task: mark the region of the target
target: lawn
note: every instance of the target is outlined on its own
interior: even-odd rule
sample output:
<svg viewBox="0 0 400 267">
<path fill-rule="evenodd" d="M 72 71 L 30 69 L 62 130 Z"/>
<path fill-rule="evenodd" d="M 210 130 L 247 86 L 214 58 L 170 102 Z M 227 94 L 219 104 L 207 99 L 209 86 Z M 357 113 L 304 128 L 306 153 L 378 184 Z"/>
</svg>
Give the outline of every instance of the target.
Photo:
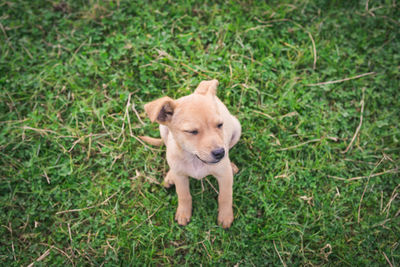
<svg viewBox="0 0 400 267">
<path fill-rule="evenodd" d="M 166 265 L 211 266 L 400 266 L 400 3 L 394 0 L 372 1 L 187 1 L 111 1 L 9 0 L 0 3 L 0 265 L 5 266 L 116 266 Z M 194 210 L 192 220 L 185 228 L 173 221 L 178 199 L 174 188 L 166 189 L 160 184 L 169 168 L 165 160 L 165 148 L 148 147 L 137 140 L 140 135 L 159 137 L 158 126 L 147 118 L 143 109 L 145 103 L 166 95 L 177 98 L 191 93 L 201 80 L 219 79 L 218 96 L 241 122 L 243 130 L 241 139 L 229 155 L 241 171 L 234 177 L 233 200 L 235 220 L 230 230 L 223 230 L 217 223 L 217 181 L 212 177 L 190 181 Z"/>
</svg>

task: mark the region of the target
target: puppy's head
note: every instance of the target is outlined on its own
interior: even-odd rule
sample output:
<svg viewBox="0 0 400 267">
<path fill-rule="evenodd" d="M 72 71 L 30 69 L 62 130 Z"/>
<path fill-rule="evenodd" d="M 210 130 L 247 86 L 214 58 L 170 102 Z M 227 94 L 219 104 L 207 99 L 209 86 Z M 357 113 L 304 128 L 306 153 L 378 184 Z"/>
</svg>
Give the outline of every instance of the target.
<svg viewBox="0 0 400 267">
<path fill-rule="evenodd" d="M 193 94 L 174 100 L 168 97 L 164 97 L 149 103 L 145 105 L 145 110 L 152 122 L 155 121 L 168 127 L 178 145 L 184 150 L 194 155 L 206 164 L 212 164 L 217 163 L 225 157 L 226 153 L 226 148 L 224 142 L 223 126 L 224 122 L 219 112 L 216 99 L 217 80 L 210 81 L 202 81 Z"/>
</svg>

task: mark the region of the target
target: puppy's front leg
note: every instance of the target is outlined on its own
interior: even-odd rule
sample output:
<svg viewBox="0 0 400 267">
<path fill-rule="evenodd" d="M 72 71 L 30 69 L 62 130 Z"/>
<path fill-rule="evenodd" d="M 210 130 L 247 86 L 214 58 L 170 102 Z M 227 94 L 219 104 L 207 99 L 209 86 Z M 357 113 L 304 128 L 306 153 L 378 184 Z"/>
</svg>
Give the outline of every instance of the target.
<svg viewBox="0 0 400 267">
<path fill-rule="evenodd" d="M 190 220 L 192 213 L 192 198 L 190 193 L 189 182 L 189 177 L 177 174 L 170 170 L 168 174 L 167 173 L 168 178 L 172 179 L 175 184 L 176 190 L 178 197 L 178 207 L 176 212 L 175 219 L 180 225 L 186 225 Z"/>
<path fill-rule="evenodd" d="M 218 219 L 218 223 L 224 228 L 229 228 L 234 220 L 232 204 L 232 198 L 233 176 L 232 169 L 230 163 L 225 169 L 223 173 L 216 176 L 219 186 L 219 191 L 218 202 L 219 208 Z"/>
</svg>

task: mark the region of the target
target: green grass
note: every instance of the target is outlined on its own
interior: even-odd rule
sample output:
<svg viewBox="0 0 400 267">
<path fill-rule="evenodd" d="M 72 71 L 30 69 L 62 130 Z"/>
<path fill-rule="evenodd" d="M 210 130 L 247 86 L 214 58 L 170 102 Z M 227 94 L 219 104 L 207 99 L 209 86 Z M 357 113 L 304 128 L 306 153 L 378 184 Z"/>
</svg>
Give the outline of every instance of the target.
<svg viewBox="0 0 400 267">
<path fill-rule="evenodd" d="M 260 1 L 223 1 L 167 3 L 163 1 L 23 1 L 0 1 L 0 266 L 26 266 L 34 261 L 36 266 L 85 265 L 211 265 L 224 266 L 301 265 L 380 266 L 400 264 L 400 179 L 399 175 L 400 153 L 400 5 L 394 1 L 271 1 L 267 4 Z M 243 133 L 241 140 L 229 154 L 241 171 L 235 176 L 234 201 L 235 222 L 228 231 L 217 226 L 217 183 L 213 177 L 203 181 L 191 180 L 194 210 L 191 223 L 184 228 L 173 221 L 178 199 L 174 189 L 166 190 L 160 184 L 168 168 L 165 159 L 165 149 L 151 151 L 130 135 L 157 135 L 157 126 L 144 117 L 143 104 L 165 95 L 176 98 L 191 93 L 200 81 L 213 78 L 220 80 L 218 95 L 242 123 Z M 344 79 L 370 72 L 375 74 L 332 84 L 307 86 L 315 83 Z M 361 129 L 347 153 L 342 153 L 350 143 L 363 115 Z M 131 108 L 126 109 L 129 99 L 146 125 L 141 124 Z M 365 177 L 346 181 L 334 177 L 348 178 Z M 316 49 L 315 69 L 312 39 Z"/>
</svg>

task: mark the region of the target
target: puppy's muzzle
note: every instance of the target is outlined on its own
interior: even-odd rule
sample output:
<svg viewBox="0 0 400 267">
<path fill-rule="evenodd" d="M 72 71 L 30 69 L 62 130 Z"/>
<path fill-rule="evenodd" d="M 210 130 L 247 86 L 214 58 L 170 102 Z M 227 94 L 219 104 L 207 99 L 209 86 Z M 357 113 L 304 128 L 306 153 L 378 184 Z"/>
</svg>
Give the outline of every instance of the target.
<svg viewBox="0 0 400 267">
<path fill-rule="evenodd" d="M 212 151 L 211 152 L 212 155 L 214 159 L 219 161 L 220 160 L 225 156 L 225 149 L 223 148 L 218 148 Z"/>
</svg>

